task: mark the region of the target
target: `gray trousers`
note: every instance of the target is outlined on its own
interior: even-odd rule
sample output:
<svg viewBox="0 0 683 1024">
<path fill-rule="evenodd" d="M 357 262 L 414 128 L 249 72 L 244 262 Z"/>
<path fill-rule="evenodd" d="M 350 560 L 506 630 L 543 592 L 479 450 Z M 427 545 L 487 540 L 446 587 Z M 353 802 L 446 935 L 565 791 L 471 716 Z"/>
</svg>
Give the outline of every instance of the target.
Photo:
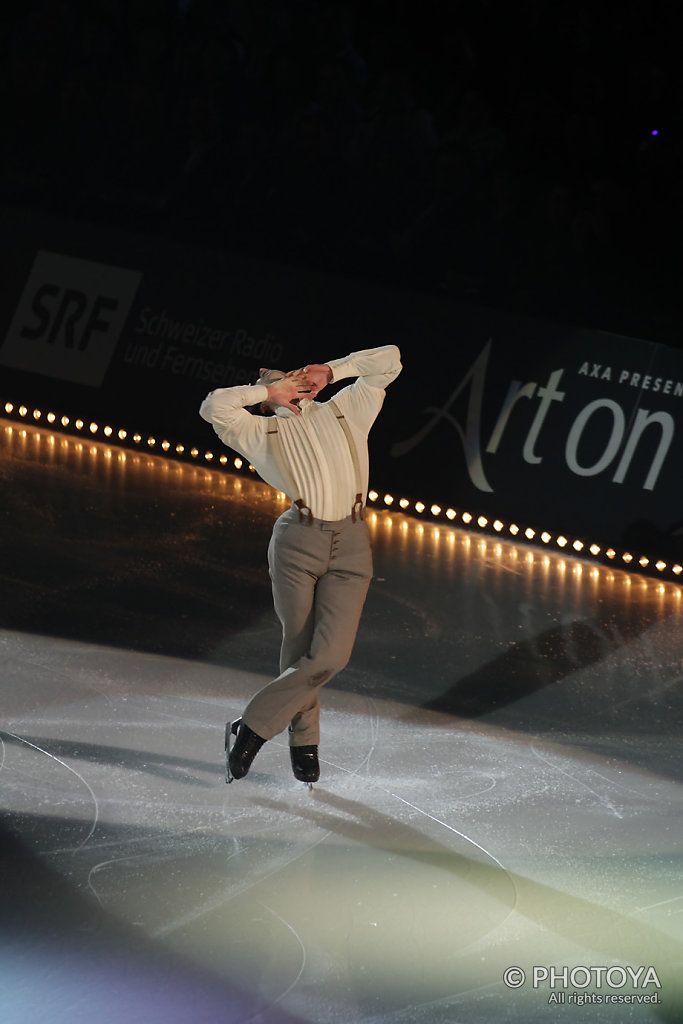
<svg viewBox="0 0 683 1024">
<path fill-rule="evenodd" d="M 367 525 L 363 520 L 348 518 L 335 522 L 301 519 L 298 508 L 292 507 L 276 520 L 268 551 L 268 558 L 275 609 L 282 626 L 282 642 L 280 658 L 280 675 L 254 695 L 243 713 L 244 723 L 262 738 L 268 740 L 290 726 L 289 743 L 293 746 L 317 745 L 319 741 L 319 688 L 345 667 L 350 657 L 372 573 L 372 559 Z"/>
</svg>

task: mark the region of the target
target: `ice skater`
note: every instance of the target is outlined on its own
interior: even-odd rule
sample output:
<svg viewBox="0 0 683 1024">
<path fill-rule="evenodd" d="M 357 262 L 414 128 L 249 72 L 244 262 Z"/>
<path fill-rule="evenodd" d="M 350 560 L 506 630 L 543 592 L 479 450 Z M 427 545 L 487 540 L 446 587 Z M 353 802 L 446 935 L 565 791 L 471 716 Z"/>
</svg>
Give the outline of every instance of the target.
<svg viewBox="0 0 683 1024">
<path fill-rule="evenodd" d="M 288 372 L 262 368 L 257 383 L 212 391 L 202 403 L 199 414 L 212 425 L 221 440 L 249 460 L 263 480 L 289 497 L 293 505 L 276 520 L 268 550 L 268 562 L 275 609 L 282 626 L 280 674 L 252 697 L 241 716 L 226 727 L 226 781 L 245 777 L 264 742 L 288 728 L 291 764 L 295 778 L 310 785 L 319 779 L 319 688 L 345 667 L 350 657 L 372 573 L 370 541 L 364 515 L 368 483 L 368 434 L 384 402 L 386 388 L 401 372 L 400 352 L 394 345 L 388 345 Z M 352 377 L 356 379 L 325 403 L 315 399 L 328 384 Z"/>
</svg>

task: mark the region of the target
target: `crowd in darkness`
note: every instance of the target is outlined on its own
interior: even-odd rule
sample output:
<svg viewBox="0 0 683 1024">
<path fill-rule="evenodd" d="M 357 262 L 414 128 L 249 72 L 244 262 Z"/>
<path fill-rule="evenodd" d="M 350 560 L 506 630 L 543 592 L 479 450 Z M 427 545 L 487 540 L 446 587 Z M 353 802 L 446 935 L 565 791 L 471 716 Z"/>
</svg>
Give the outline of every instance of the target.
<svg viewBox="0 0 683 1024">
<path fill-rule="evenodd" d="M 675 258 L 682 225 L 682 138 L 676 134 L 682 102 L 678 4 L 656 0 L 516 0 L 175 0 L 28 0 L 15 6 L 4 41 L 1 201 L 283 261 L 430 291 L 504 308 L 677 343 L 681 262 Z"/>
</svg>

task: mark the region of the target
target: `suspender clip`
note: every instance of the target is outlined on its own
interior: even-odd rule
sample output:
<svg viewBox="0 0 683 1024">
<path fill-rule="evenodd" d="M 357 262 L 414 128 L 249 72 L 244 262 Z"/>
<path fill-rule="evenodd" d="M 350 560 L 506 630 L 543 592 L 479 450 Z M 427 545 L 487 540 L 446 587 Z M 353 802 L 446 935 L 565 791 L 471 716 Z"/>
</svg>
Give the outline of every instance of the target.
<svg viewBox="0 0 683 1024">
<path fill-rule="evenodd" d="M 299 514 L 299 522 L 303 521 L 304 514 L 304 510 L 306 510 L 308 514 L 308 524 L 311 525 L 313 521 L 313 515 L 311 509 L 304 502 L 301 498 L 294 501 L 294 505 L 298 508 Z"/>
</svg>

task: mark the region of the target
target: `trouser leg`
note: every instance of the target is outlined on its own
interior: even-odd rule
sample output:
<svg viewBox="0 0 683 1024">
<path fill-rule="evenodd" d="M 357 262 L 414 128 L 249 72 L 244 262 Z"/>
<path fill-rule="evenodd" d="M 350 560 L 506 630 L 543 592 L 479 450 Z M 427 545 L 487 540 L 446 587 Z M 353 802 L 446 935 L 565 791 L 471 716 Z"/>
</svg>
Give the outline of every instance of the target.
<svg viewBox="0 0 683 1024">
<path fill-rule="evenodd" d="M 319 716 L 318 689 L 347 664 L 355 638 L 372 571 L 369 539 L 365 522 L 345 523 L 344 528 L 336 531 L 330 527 L 278 521 L 268 550 L 275 608 L 283 628 L 280 675 L 256 694 L 245 709 L 244 720 L 255 733 L 267 740 L 291 725 L 290 742 L 297 746 L 319 743 Z"/>
<path fill-rule="evenodd" d="M 308 564 L 308 558 L 295 551 L 288 557 L 285 551 L 273 552 L 269 556 L 274 606 L 282 627 L 282 637 L 279 666 L 281 675 L 294 665 L 310 651 L 314 632 L 316 594 L 319 583 L 318 573 L 325 567 L 321 564 Z M 317 735 L 319 731 L 319 717 L 320 711 L 318 688 L 313 688 L 308 695 L 310 699 L 293 716 L 289 726 L 290 745 L 306 745 L 301 738 L 302 727 L 307 735 Z M 304 539 L 310 534 L 303 534 Z"/>
<path fill-rule="evenodd" d="M 347 574 L 333 570 L 320 577 L 316 590 L 314 631 L 309 655 L 304 667 L 308 676 L 308 685 L 312 691 L 310 704 L 305 706 L 293 717 L 290 727 L 290 743 L 293 747 L 319 743 L 319 688 L 345 667 L 351 655 L 369 585 L 370 579 L 350 579 Z"/>
</svg>

